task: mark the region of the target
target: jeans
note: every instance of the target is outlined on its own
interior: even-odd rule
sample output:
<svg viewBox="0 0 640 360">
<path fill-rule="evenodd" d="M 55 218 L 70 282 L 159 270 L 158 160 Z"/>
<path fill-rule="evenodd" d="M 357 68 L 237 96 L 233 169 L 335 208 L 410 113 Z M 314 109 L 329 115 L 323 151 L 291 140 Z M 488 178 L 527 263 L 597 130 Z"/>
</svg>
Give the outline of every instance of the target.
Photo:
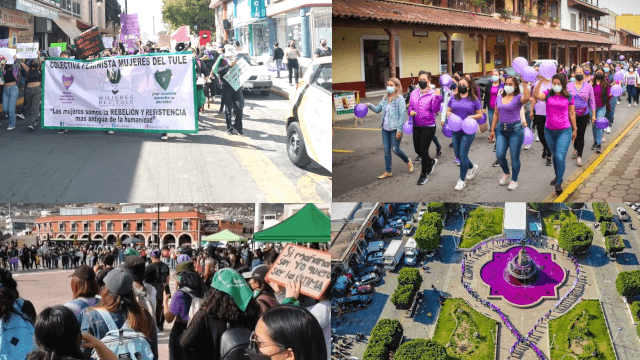
<svg viewBox="0 0 640 360">
<path fill-rule="evenodd" d="M 530 114 L 530 112 L 525 110 L 524 112 L 525 116 L 525 119 L 528 127 L 531 127 L 533 119 L 531 119 Z"/>
<path fill-rule="evenodd" d="M 490 130 L 492 127 L 492 122 L 495 110 L 496 109 L 491 109 L 490 107 L 488 108 L 487 109 L 487 117 L 488 129 Z"/>
<path fill-rule="evenodd" d="M 406 163 L 410 162 L 408 158 L 400 148 L 401 139 L 399 140 L 396 139 L 396 130 L 389 131 L 382 129 L 382 137 L 384 149 L 384 156 L 386 172 L 391 173 L 392 159 L 391 155 L 391 151 L 399 157 Z"/>
<path fill-rule="evenodd" d="M 436 146 L 436 148 L 441 148 L 440 142 L 438 140 L 437 136 L 434 135 L 433 140 L 433 142 Z"/>
<path fill-rule="evenodd" d="M 276 65 L 277 77 L 280 77 L 280 70 L 282 62 L 282 59 L 276 59 L 275 61 Z"/>
<path fill-rule="evenodd" d="M 18 97 L 19 92 L 17 84 L 9 87 L 5 86 L 3 92 L 3 99 L 2 103 L 3 107 L 3 111 L 8 115 L 9 119 L 9 127 L 14 127 L 16 119 L 16 104 Z"/>
<path fill-rule="evenodd" d="M 612 97 L 610 101 L 610 111 L 607 111 L 605 116 L 609 121 L 611 126 L 613 123 L 615 113 L 615 109 L 617 105 L 618 97 Z"/>
<path fill-rule="evenodd" d="M 543 146 L 545 152 L 549 153 L 549 147 L 547 144 L 545 137 L 545 130 L 546 116 L 544 115 L 534 115 L 534 125 L 536 128 L 538 132 L 538 137 L 540 141 Z"/>
<path fill-rule="evenodd" d="M 586 129 L 591 119 L 589 115 L 585 114 L 586 115 L 576 116 L 577 134 L 576 138 L 574 141 L 574 149 L 576 150 L 579 157 L 583 157 L 583 151 L 585 142 L 584 140 Z"/>
<path fill-rule="evenodd" d="M 298 76 L 299 69 L 298 60 L 296 59 L 288 59 L 287 65 L 289 77 L 289 83 L 292 84 L 292 77 L 294 70 L 295 72 L 295 82 L 297 85 L 299 74 Z"/>
<path fill-rule="evenodd" d="M 435 134 L 436 130 L 436 126 L 426 127 L 418 127 L 414 126 L 413 131 L 413 141 L 418 153 L 422 157 L 421 168 L 421 175 L 427 175 L 432 169 L 432 165 L 433 161 L 429 154 L 429 150 L 430 146 Z"/>
<path fill-rule="evenodd" d="M 518 177 L 521 165 L 520 158 L 520 153 L 524 139 L 524 127 L 520 121 L 516 121 L 515 123 L 507 124 L 498 123 L 496 127 L 500 129 L 497 133 L 496 156 L 504 174 L 509 174 L 509 170 L 508 163 L 506 158 L 507 148 L 509 148 L 510 152 L 512 167 L 513 168 L 511 177 L 514 182 L 518 182 Z"/>
<path fill-rule="evenodd" d="M 594 139 L 594 142 L 599 145 L 601 144 L 604 130 L 598 128 L 595 124 L 592 124 L 592 131 Z M 605 117 L 606 113 L 606 106 L 603 106 L 599 108 L 596 108 L 596 119 L 602 118 Z"/>
<path fill-rule="evenodd" d="M 565 169 L 565 164 L 567 152 L 572 139 L 572 127 L 559 130 L 551 130 L 545 127 L 545 132 L 544 134 L 548 145 L 553 156 L 553 165 L 556 176 L 556 184 L 561 184 Z"/>
<path fill-rule="evenodd" d="M 636 85 L 627 85 L 627 89 L 628 101 L 630 105 L 634 100 L 636 96 L 637 88 L 634 86 Z"/>
<path fill-rule="evenodd" d="M 475 137 L 475 133 L 470 135 L 467 134 L 462 131 L 456 131 L 458 132 L 453 132 L 452 137 L 453 144 L 455 156 L 460 160 L 460 180 L 465 181 L 467 172 L 468 169 L 472 168 L 474 164 L 471 161 L 468 156 L 471 145 Z"/>
<path fill-rule="evenodd" d="M 24 100 L 26 105 L 25 118 L 28 124 L 34 126 L 38 123 L 40 111 L 41 99 L 41 86 L 34 86 L 36 87 L 26 88 L 25 92 L 25 96 Z"/>
<path fill-rule="evenodd" d="M 225 86 L 222 90 L 222 101 L 225 105 L 225 115 L 226 119 L 227 131 L 231 130 L 235 127 L 238 131 L 242 131 L 242 120 L 244 104 L 244 100 L 242 92 L 242 87 L 235 91 L 229 86 Z M 235 120 L 233 119 L 235 114 Z"/>
</svg>

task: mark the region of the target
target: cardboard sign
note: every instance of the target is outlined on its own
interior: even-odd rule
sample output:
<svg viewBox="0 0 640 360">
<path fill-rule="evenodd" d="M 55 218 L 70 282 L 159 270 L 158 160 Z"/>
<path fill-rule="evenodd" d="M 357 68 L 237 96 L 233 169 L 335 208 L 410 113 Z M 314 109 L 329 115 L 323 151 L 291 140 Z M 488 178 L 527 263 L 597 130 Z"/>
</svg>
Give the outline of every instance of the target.
<svg viewBox="0 0 640 360">
<path fill-rule="evenodd" d="M 113 46 L 113 38 L 111 37 L 104 37 L 102 38 L 104 46 L 107 49 L 111 49 Z"/>
<path fill-rule="evenodd" d="M 50 47 L 60 47 L 62 51 L 66 51 L 67 43 L 51 43 Z"/>
<path fill-rule="evenodd" d="M 266 276 L 267 280 L 284 286 L 291 281 L 297 282 L 301 282 L 301 293 L 319 300 L 331 281 L 331 258 L 330 253 L 291 244 L 287 244 L 283 251 L 279 256 Z"/>
<path fill-rule="evenodd" d="M 0 48 L 4 48 L 8 47 L 9 41 L 11 39 L 0 39 Z"/>
<path fill-rule="evenodd" d="M 76 44 L 76 56 L 80 59 L 84 59 L 90 56 L 98 54 L 105 49 L 100 32 L 97 26 L 84 32 L 74 39 L 74 43 Z"/>
<path fill-rule="evenodd" d="M 25 30 L 21 30 L 18 35 L 17 41 L 19 42 L 17 43 L 31 43 L 33 40 L 34 32 L 32 31 Z"/>
<path fill-rule="evenodd" d="M 34 59 L 38 58 L 39 43 L 18 43 L 17 45 L 16 54 L 17 58 L 22 59 Z"/>
<path fill-rule="evenodd" d="M 211 32 L 209 31 L 199 31 L 199 45 L 204 46 L 211 41 Z"/>
<path fill-rule="evenodd" d="M 169 48 L 171 45 L 170 35 L 168 34 L 159 34 L 159 38 L 158 43 L 160 47 L 165 47 Z"/>
<path fill-rule="evenodd" d="M 4 57 L 6 60 L 6 64 L 13 64 L 14 62 L 14 55 L 16 55 L 16 49 L 8 48 L 0 48 L 0 56 Z"/>
<path fill-rule="evenodd" d="M 236 65 L 230 68 L 230 70 L 223 77 L 236 91 L 248 80 L 250 76 L 249 71 L 249 64 L 242 58 L 236 61 Z"/>
<path fill-rule="evenodd" d="M 60 47 L 50 47 L 49 50 L 49 55 L 52 57 L 60 57 L 62 50 Z"/>
<path fill-rule="evenodd" d="M 343 93 L 341 94 L 334 94 L 334 100 L 335 108 L 338 115 L 353 113 L 356 105 L 356 98 L 355 93 Z"/>
</svg>

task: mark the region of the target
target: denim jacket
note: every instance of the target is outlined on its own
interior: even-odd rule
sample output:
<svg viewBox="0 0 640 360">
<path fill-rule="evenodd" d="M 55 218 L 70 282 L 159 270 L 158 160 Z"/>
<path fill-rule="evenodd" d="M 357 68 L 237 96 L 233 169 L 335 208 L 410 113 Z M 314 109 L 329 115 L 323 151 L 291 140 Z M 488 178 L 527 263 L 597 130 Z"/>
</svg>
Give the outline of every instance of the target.
<svg viewBox="0 0 640 360">
<path fill-rule="evenodd" d="M 407 119 L 406 105 L 403 97 L 398 95 L 391 103 L 391 110 L 389 113 L 389 128 L 392 130 L 397 130 L 402 131 L 403 124 Z M 388 100 L 387 96 L 376 106 L 370 104 L 369 108 L 376 113 L 382 113 L 380 127 L 383 126 Z"/>
</svg>

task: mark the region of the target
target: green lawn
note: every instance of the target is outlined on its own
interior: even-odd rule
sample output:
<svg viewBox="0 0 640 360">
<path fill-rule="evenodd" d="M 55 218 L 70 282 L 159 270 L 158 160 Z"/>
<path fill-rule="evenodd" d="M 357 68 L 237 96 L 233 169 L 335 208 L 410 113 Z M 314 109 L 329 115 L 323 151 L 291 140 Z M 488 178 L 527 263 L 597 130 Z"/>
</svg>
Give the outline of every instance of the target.
<svg viewBox="0 0 640 360">
<path fill-rule="evenodd" d="M 583 300 L 580 304 L 576 305 L 572 310 L 558 318 L 551 321 L 549 325 L 549 338 L 553 339 L 554 334 L 557 334 L 551 353 L 551 359 L 560 360 L 565 354 L 573 354 L 580 359 L 584 358 L 604 360 L 615 360 L 614 353 L 601 308 L 597 300 Z M 587 341 L 592 344 L 597 350 L 597 356 L 593 357 L 588 354 L 583 354 L 581 358 L 577 353 L 569 349 L 569 335 L 573 332 L 577 332 L 585 334 Z M 576 321 L 576 326 L 570 326 Z M 570 355 L 564 358 L 567 359 L 572 357 Z"/>
<path fill-rule="evenodd" d="M 548 236 L 553 238 L 558 239 L 559 235 L 559 229 L 557 229 L 553 226 L 559 225 L 561 226 L 565 223 L 570 221 L 577 222 L 577 218 L 574 213 L 568 210 L 561 210 L 559 211 L 551 211 L 543 213 L 543 232 Z"/>
<path fill-rule="evenodd" d="M 485 239 L 492 236 L 502 234 L 503 219 L 504 213 L 504 209 L 500 208 L 487 208 L 479 207 L 470 212 L 469 216 L 466 221 L 463 232 L 460 248 L 470 248 Z"/>
<path fill-rule="evenodd" d="M 453 339 L 454 343 L 457 341 L 464 343 L 472 342 L 473 344 L 467 352 L 463 354 L 457 354 L 453 345 L 448 347 L 447 351 L 452 360 L 469 360 L 494 359 L 495 344 L 491 332 L 493 328 L 495 337 L 496 321 L 483 315 L 472 308 L 463 299 L 455 299 L 451 298 L 446 299 L 437 321 L 436 328 L 433 339 L 444 346 Z M 456 334 L 456 322 L 454 314 L 459 318 L 459 326 Z M 479 338 L 472 337 L 474 332 L 479 332 Z M 463 313 L 453 313 L 459 309 L 463 309 Z M 463 331 L 464 328 L 474 330 Z"/>
</svg>

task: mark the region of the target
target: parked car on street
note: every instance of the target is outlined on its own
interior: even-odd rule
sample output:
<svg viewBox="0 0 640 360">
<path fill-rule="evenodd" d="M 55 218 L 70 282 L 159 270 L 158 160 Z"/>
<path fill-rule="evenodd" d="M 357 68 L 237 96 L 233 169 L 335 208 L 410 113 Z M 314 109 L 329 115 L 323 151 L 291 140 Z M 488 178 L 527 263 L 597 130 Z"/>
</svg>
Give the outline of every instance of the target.
<svg viewBox="0 0 640 360">
<path fill-rule="evenodd" d="M 359 285 L 361 286 L 356 286 L 352 287 L 351 291 L 351 295 L 361 295 L 368 294 L 372 292 L 373 292 L 374 288 L 372 285 Z"/>
<path fill-rule="evenodd" d="M 361 268 L 363 269 L 357 270 L 356 277 L 360 277 L 369 274 L 373 272 L 380 275 L 384 272 L 384 269 L 382 265 L 371 265 Z"/>
<path fill-rule="evenodd" d="M 243 90 L 261 94 L 261 95 L 266 96 L 270 93 L 273 82 L 271 76 L 264 65 L 264 63 L 257 60 L 249 54 L 244 52 L 237 53 L 237 59 L 244 59 L 250 66 L 248 70 L 250 75 L 249 79 L 243 84 Z"/>
<path fill-rule="evenodd" d="M 332 311 L 336 312 L 343 311 L 352 311 L 364 308 L 370 304 L 372 300 L 372 295 L 358 295 L 347 297 L 338 298 L 331 301 L 331 307 Z"/>
<path fill-rule="evenodd" d="M 357 278 L 356 277 L 354 285 L 356 286 L 365 285 L 372 285 L 377 284 L 380 280 L 380 279 L 379 275 L 374 272 L 371 273 Z"/>
<path fill-rule="evenodd" d="M 625 221 L 629 220 L 629 217 L 627 212 L 622 207 L 618 207 L 617 210 L 618 219 L 621 221 Z"/>
<path fill-rule="evenodd" d="M 367 257 L 367 261 L 372 261 L 376 259 L 379 259 L 383 258 L 384 252 L 385 251 L 381 251 L 373 253 L 372 253 Z"/>
</svg>

